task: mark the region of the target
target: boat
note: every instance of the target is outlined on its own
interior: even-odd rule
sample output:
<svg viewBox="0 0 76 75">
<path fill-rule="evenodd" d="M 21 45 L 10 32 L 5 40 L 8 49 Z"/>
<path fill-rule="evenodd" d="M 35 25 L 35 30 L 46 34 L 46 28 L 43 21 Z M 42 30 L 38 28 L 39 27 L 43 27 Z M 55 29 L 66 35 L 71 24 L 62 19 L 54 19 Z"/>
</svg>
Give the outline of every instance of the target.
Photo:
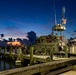
<svg viewBox="0 0 76 75">
<path fill-rule="evenodd" d="M 72 38 L 74 39 L 70 39 L 68 42 L 69 49 L 69 53 L 74 54 L 76 54 L 76 38 Z"/>
<path fill-rule="evenodd" d="M 45 36 L 40 36 L 40 37 L 36 38 L 36 44 L 34 45 L 35 49 L 34 52 L 35 54 L 45 54 L 46 55 L 46 54 L 49 54 L 49 50 L 51 46 L 51 48 L 54 47 L 54 51 L 58 52 L 62 50 L 64 51 L 64 48 L 66 46 L 66 42 L 65 42 L 62 34 L 66 30 L 65 24 L 66 24 L 66 20 L 64 15 L 65 15 L 65 8 L 64 7 L 62 7 L 62 14 L 63 15 L 61 20 L 61 24 L 56 23 L 57 21 L 55 21 L 55 25 L 52 27 L 52 33 L 48 35 Z M 56 14 L 55 14 L 55 20 L 56 20 Z M 61 34 L 59 35 L 59 33 Z M 43 47 L 44 45 L 45 47 Z M 45 49 L 47 49 L 45 50 Z M 56 34 L 55 34 L 56 33 Z M 47 50 L 47 51 L 46 51 Z M 45 53 L 46 52 L 46 53 Z"/>
</svg>

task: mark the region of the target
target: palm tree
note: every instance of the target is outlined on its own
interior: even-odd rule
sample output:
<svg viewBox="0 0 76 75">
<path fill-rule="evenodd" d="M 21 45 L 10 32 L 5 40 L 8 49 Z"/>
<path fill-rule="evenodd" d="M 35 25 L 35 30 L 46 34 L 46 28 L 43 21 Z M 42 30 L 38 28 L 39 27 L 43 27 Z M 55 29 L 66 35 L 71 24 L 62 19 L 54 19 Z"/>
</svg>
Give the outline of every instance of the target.
<svg viewBox="0 0 76 75">
<path fill-rule="evenodd" d="M 1 40 L 4 36 L 4 34 L 0 34 L 1 36 Z"/>
</svg>

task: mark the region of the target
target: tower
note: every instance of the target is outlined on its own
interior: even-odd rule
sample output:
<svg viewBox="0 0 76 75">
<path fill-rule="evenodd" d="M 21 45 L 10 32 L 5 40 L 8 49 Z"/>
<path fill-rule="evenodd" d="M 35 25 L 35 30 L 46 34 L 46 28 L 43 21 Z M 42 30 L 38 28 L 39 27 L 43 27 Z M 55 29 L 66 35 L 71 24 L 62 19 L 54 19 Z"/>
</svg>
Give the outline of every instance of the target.
<svg viewBox="0 0 76 75">
<path fill-rule="evenodd" d="M 58 24 L 58 23 L 53 26 L 52 31 L 56 31 L 56 35 L 58 31 L 59 33 L 60 31 L 60 35 L 59 40 L 63 40 L 63 37 L 62 32 L 66 30 L 65 26 L 66 22 L 65 15 L 65 7 L 62 7 L 62 17 L 61 22 L 62 20 L 61 24 Z M 55 16 L 55 18 L 56 18 L 56 17 Z"/>
</svg>

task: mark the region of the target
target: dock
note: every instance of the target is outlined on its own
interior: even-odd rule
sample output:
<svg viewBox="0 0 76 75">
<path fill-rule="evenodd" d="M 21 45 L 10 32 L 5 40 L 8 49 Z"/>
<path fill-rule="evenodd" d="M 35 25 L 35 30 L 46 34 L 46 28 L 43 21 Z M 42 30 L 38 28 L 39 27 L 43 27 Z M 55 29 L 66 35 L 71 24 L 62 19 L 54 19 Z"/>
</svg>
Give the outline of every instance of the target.
<svg viewBox="0 0 76 75">
<path fill-rule="evenodd" d="M 66 52 L 64 53 L 59 52 L 61 53 L 57 52 L 54 52 L 52 46 L 51 49 L 49 44 L 50 51 L 49 49 L 49 53 L 48 56 L 46 52 L 47 48 L 44 52 L 46 53 L 42 55 L 40 54 L 36 54 L 34 53 L 34 49 L 35 48 L 31 47 L 30 48 L 29 52 L 30 50 L 29 54 L 23 54 L 21 51 L 21 47 L 19 47 L 15 52 L 15 48 L 14 51 L 11 46 L 8 52 L 6 48 L 2 49 L 0 47 L 0 57 L 5 58 L 9 58 L 15 60 L 15 62 L 18 62 L 16 63 L 21 62 L 23 62 L 21 61 L 26 59 L 31 61 L 30 62 L 29 64 L 37 63 L 38 62 L 42 62 L 43 63 L 52 61 L 61 60 L 68 59 L 68 55 L 70 55 L 70 57 L 72 57 L 76 56 L 76 54 L 70 54 Z"/>
<path fill-rule="evenodd" d="M 12 59 L 12 60 L 16 58 L 15 63 L 18 65 L 20 65 L 23 59 L 24 61 L 25 59 L 30 61 L 28 66 L 26 67 L 18 68 L 10 70 L 8 70 L 0 72 L 0 75 L 26 75 L 24 74 L 28 75 L 32 75 L 30 74 L 38 75 L 36 74 L 41 75 L 54 75 L 59 74 L 66 71 L 71 70 L 76 63 L 76 57 L 74 57 L 68 58 L 68 53 L 66 52 L 58 55 L 54 54 L 56 53 L 54 52 L 52 46 L 51 49 L 49 45 L 50 53 L 49 51 L 49 55 L 45 54 L 44 55 L 40 55 L 34 54 L 34 48 L 32 47 L 30 47 L 29 54 L 23 54 L 21 51 L 21 47 L 20 47 L 16 50 L 19 50 L 17 52 L 11 49 L 13 48 L 11 46 L 8 52 L 6 48 L 2 50 L 1 48 L 0 51 L 0 57 L 3 58 L 8 59 L 6 58 Z M 62 55 L 63 55 L 63 57 L 59 57 Z M 38 62 L 40 63 L 37 63 Z"/>
<path fill-rule="evenodd" d="M 34 65 L 20 68 L 12 69 L 13 70 L 8 70 L 0 72 L 0 75 L 33 75 L 31 74 L 38 75 L 36 74 L 41 75 L 56 75 L 61 73 L 67 71 L 71 70 L 76 63 L 76 58 L 71 58 L 64 60 L 60 61 L 56 61 L 44 63 Z"/>
</svg>

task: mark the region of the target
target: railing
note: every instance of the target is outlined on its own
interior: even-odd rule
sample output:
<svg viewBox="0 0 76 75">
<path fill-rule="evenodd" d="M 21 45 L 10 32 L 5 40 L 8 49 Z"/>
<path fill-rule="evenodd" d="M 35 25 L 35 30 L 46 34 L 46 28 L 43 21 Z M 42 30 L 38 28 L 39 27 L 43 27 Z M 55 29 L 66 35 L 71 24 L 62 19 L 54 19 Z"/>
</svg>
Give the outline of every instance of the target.
<svg viewBox="0 0 76 75">
<path fill-rule="evenodd" d="M 69 58 L 69 59 L 61 61 L 55 61 L 46 63 L 38 64 L 26 67 L 18 68 L 4 71 L 0 72 L 0 75 L 33 75 L 31 74 L 38 75 L 36 74 L 41 75 L 56 75 L 61 73 L 72 69 L 74 67 L 72 66 L 76 64 L 76 58 Z"/>
<path fill-rule="evenodd" d="M 41 44 L 36 44 L 36 45 L 29 47 L 29 49 L 27 50 L 28 52 L 26 52 L 24 53 L 22 52 L 23 51 L 22 47 L 18 47 L 18 48 L 17 47 L 13 49 L 13 47 L 9 47 L 9 49 L 7 49 L 6 47 L 3 49 L 0 48 L 0 55 L 4 57 L 8 57 L 9 56 L 11 59 L 15 59 L 16 58 L 16 61 L 21 62 L 23 59 L 29 59 L 30 60 L 30 65 L 32 65 L 33 63 L 35 63 L 35 62 L 49 62 L 54 60 L 53 57 L 54 57 L 54 52 L 58 51 L 56 50 L 57 49 L 57 44 L 56 43 L 53 43 L 51 44 L 51 43 L 49 43 L 47 44 L 47 43 L 45 43 L 43 44 L 42 42 Z M 66 47 L 64 48 L 65 49 L 65 56 L 66 58 L 68 57 L 68 52 L 67 52 L 67 48 Z M 25 50 L 26 51 L 26 50 Z M 27 53 L 28 53 L 28 54 Z"/>
</svg>

